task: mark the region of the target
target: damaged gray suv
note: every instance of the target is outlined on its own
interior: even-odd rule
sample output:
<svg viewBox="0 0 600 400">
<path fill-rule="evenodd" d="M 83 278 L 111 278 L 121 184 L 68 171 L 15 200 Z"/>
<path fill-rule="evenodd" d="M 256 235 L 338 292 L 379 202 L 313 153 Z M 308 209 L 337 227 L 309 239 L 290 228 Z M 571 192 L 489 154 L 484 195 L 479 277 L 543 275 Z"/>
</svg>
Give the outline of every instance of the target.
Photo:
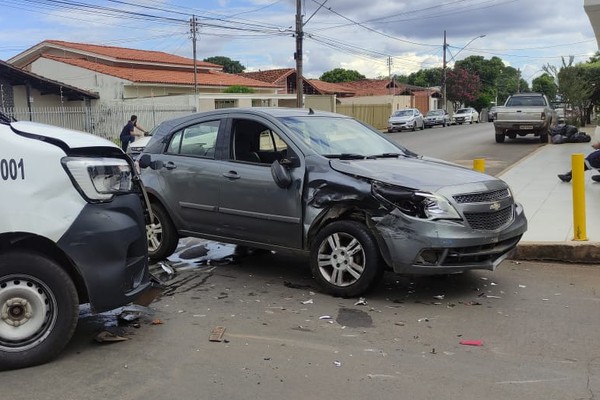
<svg viewBox="0 0 600 400">
<path fill-rule="evenodd" d="M 307 109 L 251 108 L 247 109 L 222 109 L 167 121 L 157 127 L 139 162 L 155 218 L 147 228 L 151 258 L 160 259 L 170 256 L 176 249 L 179 237 L 192 236 L 274 251 L 291 251 L 309 255 L 312 274 L 327 292 L 340 296 L 357 296 L 376 285 L 387 267 L 398 273 L 421 274 L 445 274 L 477 269 L 492 270 L 514 250 L 528 225 L 521 205 L 515 202 L 506 183 L 494 177 L 439 160 L 422 157 L 394 143 L 372 128 L 350 117 Z"/>
</svg>

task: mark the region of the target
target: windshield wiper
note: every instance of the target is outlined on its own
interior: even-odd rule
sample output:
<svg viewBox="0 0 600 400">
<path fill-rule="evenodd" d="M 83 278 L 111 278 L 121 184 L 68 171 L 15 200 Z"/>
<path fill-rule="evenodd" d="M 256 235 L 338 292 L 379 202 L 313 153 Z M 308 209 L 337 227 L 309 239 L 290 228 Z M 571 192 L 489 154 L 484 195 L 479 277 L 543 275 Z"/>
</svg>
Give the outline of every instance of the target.
<svg viewBox="0 0 600 400">
<path fill-rule="evenodd" d="M 336 158 L 342 160 L 366 159 L 366 156 L 360 154 L 350 153 L 340 153 L 338 154 L 324 154 L 323 156 L 327 158 Z"/>
<path fill-rule="evenodd" d="M 406 154 L 400 153 L 381 153 L 383 154 L 372 155 L 368 157 L 371 158 L 397 158 L 401 156 L 406 156 Z"/>
</svg>

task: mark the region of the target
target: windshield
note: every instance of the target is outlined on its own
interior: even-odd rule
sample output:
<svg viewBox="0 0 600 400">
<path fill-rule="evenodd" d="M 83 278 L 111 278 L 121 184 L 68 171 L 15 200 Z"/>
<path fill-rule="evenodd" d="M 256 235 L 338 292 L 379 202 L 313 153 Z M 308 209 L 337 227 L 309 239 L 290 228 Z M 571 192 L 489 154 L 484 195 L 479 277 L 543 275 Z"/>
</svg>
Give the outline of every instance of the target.
<svg viewBox="0 0 600 400">
<path fill-rule="evenodd" d="M 358 157 L 378 156 L 394 154 L 399 155 L 416 155 L 403 147 L 392 143 L 391 143 L 374 130 L 353 119 L 327 116 L 302 116 L 278 118 L 285 125 L 307 146 L 322 156 L 341 155 L 350 155 Z"/>
<path fill-rule="evenodd" d="M 434 116 L 443 115 L 443 111 L 441 110 L 432 110 L 427 113 L 427 116 Z"/>
<path fill-rule="evenodd" d="M 413 110 L 400 110 L 393 113 L 392 117 L 408 117 L 413 116 Z"/>
<path fill-rule="evenodd" d="M 458 109 L 456 113 L 458 114 L 469 113 L 470 113 L 470 109 Z"/>
</svg>

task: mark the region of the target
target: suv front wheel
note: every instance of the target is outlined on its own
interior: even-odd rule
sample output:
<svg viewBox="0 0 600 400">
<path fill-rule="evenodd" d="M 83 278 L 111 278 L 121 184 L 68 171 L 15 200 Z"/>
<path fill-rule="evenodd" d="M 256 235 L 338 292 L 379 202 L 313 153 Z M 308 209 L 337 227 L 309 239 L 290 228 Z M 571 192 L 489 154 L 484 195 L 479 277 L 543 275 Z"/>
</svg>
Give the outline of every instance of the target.
<svg viewBox="0 0 600 400">
<path fill-rule="evenodd" d="M 148 254 L 150 259 L 155 260 L 161 260 L 167 258 L 175 252 L 178 244 L 178 233 L 166 210 L 160 205 L 156 203 L 151 203 L 153 218 L 150 224 L 146 226 L 146 230 L 148 243 Z"/>
<path fill-rule="evenodd" d="M 310 254 L 310 263 L 313 276 L 326 291 L 334 295 L 344 297 L 351 297 L 361 295 L 376 285 L 380 280 L 383 274 L 383 266 L 378 247 L 375 240 L 365 225 L 355 221 L 336 221 L 323 228 L 316 236 L 312 244 Z"/>
</svg>

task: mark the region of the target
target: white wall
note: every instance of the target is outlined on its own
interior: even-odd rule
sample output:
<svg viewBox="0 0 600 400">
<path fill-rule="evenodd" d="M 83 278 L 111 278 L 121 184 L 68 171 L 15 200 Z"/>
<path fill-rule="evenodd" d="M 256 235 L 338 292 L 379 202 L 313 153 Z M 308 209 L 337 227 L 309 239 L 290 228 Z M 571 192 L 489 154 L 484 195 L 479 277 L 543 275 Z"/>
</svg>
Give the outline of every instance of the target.
<svg viewBox="0 0 600 400">
<path fill-rule="evenodd" d="M 63 97 L 62 102 L 60 95 L 49 95 L 47 94 L 43 95 L 37 90 L 32 88 L 30 91 L 31 105 L 32 109 L 38 108 L 55 107 L 63 107 L 67 108 L 72 107 L 83 107 L 86 103 L 83 101 L 68 101 Z M 27 95 L 27 89 L 23 84 L 18 86 L 13 86 L 14 104 L 15 108 L 28 108 Z"/>
</svg>

